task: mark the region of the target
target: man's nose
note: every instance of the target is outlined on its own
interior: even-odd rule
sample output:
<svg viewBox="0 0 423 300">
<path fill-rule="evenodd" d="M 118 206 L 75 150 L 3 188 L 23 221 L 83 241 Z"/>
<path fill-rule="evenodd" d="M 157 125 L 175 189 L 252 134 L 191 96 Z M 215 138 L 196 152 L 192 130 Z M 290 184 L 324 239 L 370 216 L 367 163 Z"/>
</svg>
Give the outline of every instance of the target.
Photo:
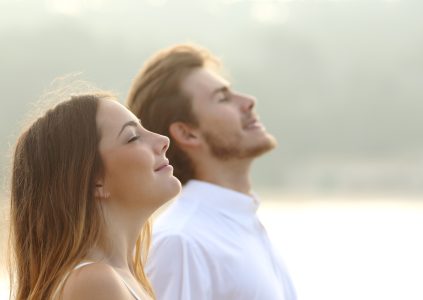
<svg viewBox="0 0 423 300">
<path fill-rule="evenodd" d="M 257 99 L 253 96 L 245 94 L 239 93 L 236 94 L 236 95 L 239 100 L 239 101 L 242 111 L 247 112 L 249 112 L 253 110 L 255 106 L 256 100 Z"/>
</svg>

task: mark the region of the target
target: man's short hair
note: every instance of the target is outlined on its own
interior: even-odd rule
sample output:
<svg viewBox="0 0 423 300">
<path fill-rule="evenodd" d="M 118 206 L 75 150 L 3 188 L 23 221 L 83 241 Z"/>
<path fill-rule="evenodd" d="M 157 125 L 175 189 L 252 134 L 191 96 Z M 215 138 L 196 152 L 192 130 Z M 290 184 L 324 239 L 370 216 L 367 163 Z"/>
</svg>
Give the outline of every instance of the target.
<svg viewBox="0 0 423 300">
<path fill-rule="evenodd" d="M 193 69 L 204 67 L 210 67 L 217 68 L 220 64 L 218 59 L 205 49 L 196 45 L 190 44 L 179 44 L 161 51 L 152 56 L 145 64 L 134 79 L 127 100 L 127 105 L 132 112 L 140 118 L 144 127 L 149 130 L 167 136 L 171 139 L 170 147 L 167 152 L 167 156 L 174 167 L 174 175 L 184 184 L 189 180 L 194 178 L 194 167 L 190 159 L 186 153 L 182 151 L 172 138 L 169 132 L 170 125 L 175 122 L 184 122 L 194 126 L 198 126 L 198 121 L 192 111 L 191 96 L 183 92 L 181 88 L 181 83 L 189 74 Z"/>
</svg>

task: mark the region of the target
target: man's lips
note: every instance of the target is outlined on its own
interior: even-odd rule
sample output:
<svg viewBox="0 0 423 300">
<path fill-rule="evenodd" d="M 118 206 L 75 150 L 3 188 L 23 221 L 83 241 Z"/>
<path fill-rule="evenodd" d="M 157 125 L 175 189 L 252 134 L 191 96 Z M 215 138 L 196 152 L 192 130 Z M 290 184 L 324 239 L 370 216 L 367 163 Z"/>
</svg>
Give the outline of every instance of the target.
<svg viewBox="0 0 423 300">
<path fill-rule="evenodd" d="M 258 118 L 253 118 L 245 122 L 244 129 L 251 129 L 262 128 L 263 126 L 259 120 Z"/>
</svg>

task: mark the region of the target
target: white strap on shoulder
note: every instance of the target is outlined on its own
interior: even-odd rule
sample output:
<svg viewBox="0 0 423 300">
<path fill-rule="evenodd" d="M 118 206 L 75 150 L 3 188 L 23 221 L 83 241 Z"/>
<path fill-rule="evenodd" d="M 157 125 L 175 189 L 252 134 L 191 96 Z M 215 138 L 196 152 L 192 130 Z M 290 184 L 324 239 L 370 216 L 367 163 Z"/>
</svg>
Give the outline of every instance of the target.
<svg viewBox="0 0 423 300">
<path fill-rule="evenodd" d="M 125 281 L 123 277 L 119 275 L 119 276 L 124 284 L 132 295 L 136 300 L 143 300 L 139 297 L 138 297 L 137 293 L 133 290 L 129 284 Z"/>
<path fill-rule="evenodd" d="M 96 262 L 88 261 L 86 262 L 82 262 L 75 266 L 74 269 L 75 270 L 76 270 L 90 264 L 92 264 Z"/>
<path fill-rule="evenodd" d="M 65 283 L 67 279 L 72 271 L 80 268 L 87 265 L 94 263 L 94 262 L 89 261 L 87 262 L 82 262 L 75 266 L 74 269 L 65 274 L 64 276 L 58 285 L 57 288 L 53 294 L 52 299 L 59 299 L 59 294 L 64 286 Z"/>
</svg>

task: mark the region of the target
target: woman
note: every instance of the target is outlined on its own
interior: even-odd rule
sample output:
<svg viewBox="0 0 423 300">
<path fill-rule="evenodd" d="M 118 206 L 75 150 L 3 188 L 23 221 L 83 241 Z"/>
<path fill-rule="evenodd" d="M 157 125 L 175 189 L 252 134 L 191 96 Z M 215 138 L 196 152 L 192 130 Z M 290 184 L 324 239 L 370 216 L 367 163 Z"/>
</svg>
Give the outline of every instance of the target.
<svg viewBox="0 0 423 300">
<path fill-rule="evenodd" d="M 168 138 L 148 131 L 142 127 L 139 120 L 109 94 L 93 94 L 73 97 L 48 111 L 19 136 L 14 156 L 11 192 L 11 232 L 15 265 L 14 286 L 16 299 L 105 299 L 154 299 L 154 293 L 142 267 L 148 251 L 151 233 L 148 219 L 154 211 L 180 191 L 180 183 L 173 175 L 173 170 L 165 156 L 169 143 Z"/>
</svg>

